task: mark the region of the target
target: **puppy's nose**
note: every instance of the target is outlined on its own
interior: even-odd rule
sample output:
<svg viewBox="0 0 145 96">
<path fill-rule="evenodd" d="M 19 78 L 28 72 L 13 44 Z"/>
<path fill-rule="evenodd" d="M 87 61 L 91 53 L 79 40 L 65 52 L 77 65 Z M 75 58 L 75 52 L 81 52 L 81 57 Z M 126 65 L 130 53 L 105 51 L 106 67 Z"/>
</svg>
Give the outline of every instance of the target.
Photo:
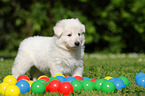
<svg viewBox="0 0 145 96">
<path fill-rule="evenodd" d="M 79 42 L 75 42 L 75 45 L 78 46 L 79 46 L 80 43 Z"/>
</svg>

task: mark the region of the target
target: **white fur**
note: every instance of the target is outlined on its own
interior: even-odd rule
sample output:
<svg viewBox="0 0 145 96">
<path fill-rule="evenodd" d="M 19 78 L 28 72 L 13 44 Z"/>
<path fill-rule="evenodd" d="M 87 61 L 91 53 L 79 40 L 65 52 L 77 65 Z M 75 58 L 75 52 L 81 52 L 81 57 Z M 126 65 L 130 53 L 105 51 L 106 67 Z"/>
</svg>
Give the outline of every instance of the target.
<svg viewBox="0 0 145 96">
<path fill-rule="evenodd" d="M 44 73 L 48 74 L 50 71 L 52 77 L 53 76 L 56 74 L 72 74 L 72 76 L 82 76 L 83 72 L 83 68 L 84 46 L 84 41 L 85 43 L 84 37 L 85 27 L 83 24 L 82 25 L 78 19 L 65 19 L 60 21 L 59 21 L 54 28 L 54 33 L 56 34 L 52 37 L 44 37 L 40 36 L 30 37 L 22 41 L 19 48 L 18 53 L 15 59 L 12 69 L 12 76 L 13 74 L 16 78 L 20 75 L 24 74 L 30 69 L 31 69 L 30 73 L 32 76 L 34 81 L 35 80 L 36 80 L 40 74 Z M 75 42 L 80 43 L 79 46 L 75 45 Z M 68 36 L 68 34 L 70 35 L 71 33 L 71 36 Z M 80 33 L 80 37 L 79 35 Z"/>
</svg>

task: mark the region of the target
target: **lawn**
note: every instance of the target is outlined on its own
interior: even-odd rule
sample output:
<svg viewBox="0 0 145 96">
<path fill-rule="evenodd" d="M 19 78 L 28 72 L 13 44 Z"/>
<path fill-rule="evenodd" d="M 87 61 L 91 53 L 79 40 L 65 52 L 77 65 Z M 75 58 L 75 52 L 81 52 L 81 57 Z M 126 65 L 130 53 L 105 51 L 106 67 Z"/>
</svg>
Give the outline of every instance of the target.
<svg viewBox="0 0 145 96">
<path fill-rule="evenodd" d="M 118 90 L 116 88 L 115 92 L 111 93 L 107 93 L 99 91 L 84 91 L 76 93 L 73 93 L 72 96 L 98 96 L 96 95 L 103 96 L 126 96 L 124 95 L 131 96 L 145 96 L 145 88 L 140 86 L 137 86 L 134 79 L 135 75 L 140 72 L 145 72 L 145 55 L 143 54 L 139 54 L 133 53 L 131 54 L 86 54 L 84 60 L 84 72 L 83 76 L 86 77 L 92 78 L 96 78 L 98 79 L 103 78 L 107 76 L 111 76 L 115 78 L 122 76 L 124 76 L 128 78 L 130 83 L 128 87 L 127 85 L 124 89 Z M 11 69 L 14 59 L 15 58 L 1 58 L 0 56 L 0 83 L 1 83 L 4 77 L 11 74 Z M 60 95 L 57 93 L 51 93 L 47 92 L 44 96 L 55 96 Z M 23 96 L 35 96 L 34 94 L 27 93 L 25 94 L 20 94 Z M 29 77 L 29 73 L 25 73 L 28 75 Z M 48 76 L 50 76 L 49 74 Z M 35 95 L 37 96 L 39 95 Z"/>
</svg>

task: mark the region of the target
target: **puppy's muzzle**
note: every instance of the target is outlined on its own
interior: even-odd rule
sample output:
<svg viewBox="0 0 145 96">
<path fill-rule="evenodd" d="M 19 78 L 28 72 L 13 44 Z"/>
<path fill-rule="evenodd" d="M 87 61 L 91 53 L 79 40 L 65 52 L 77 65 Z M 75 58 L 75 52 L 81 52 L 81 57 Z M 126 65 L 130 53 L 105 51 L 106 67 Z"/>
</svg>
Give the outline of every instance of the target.
<svg viewBox="0 0 145 96">
<path fill-rule="evenodd" d="M 75 42 L 75 45 L 78 46 L 81 44 L 79 42 Z"/>
</svg>

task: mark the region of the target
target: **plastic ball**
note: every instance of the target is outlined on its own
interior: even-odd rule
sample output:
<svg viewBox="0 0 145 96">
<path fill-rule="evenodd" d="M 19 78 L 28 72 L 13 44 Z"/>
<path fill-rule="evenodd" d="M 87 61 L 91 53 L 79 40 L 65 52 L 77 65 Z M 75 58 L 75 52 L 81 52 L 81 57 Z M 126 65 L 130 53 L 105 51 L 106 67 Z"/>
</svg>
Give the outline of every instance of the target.
<svg viewBox="0 0 145 96">
<path fill-rule="evenodd" d="M 31 88 L 31 85 L 35 82 L 33 81 L 29 80 L 31 81 L 28 81 L 28 82 Z"/>
<path fill-rule="evenodd" d="M 128 78 L 127 78 L 123 76 L 118 77 L 123 80 L 124 83 L 127 87 L 129 85 L 129 81 Z"/>
<path fill-rule="evenodd" d="M 61 76 L 66 77 L 62 74 L 57 74 L 52 77 Z"/>
<path fill-rule="evenodd" d="M 45 77 L 38 78 L 44 80 L 48 83 L 48 82 L 50 79 L 50 78 L 45 76 Z"/>
<path fill-rule="evenodd" d="M 6 88 L 11 84 L 4 82 L 0 84 L 0 94 L 4 95 L 4 92 Z"/>
<path fill-rule="evenodd" d="M 145 87 L 145 76 L 141 76 L 143 77 L 138 78 L 136 82 L 136 84 L 141 86 Z"/>
<path fill-rule="evenodd" d="M 43 93 L 46 93 L 48 88 L 48 87 L 43 81 L 43 83 L 45 86 L 45 92 Z"/>
<path fill-rule="evenodd" d="M 99 90 L 100 92 L 102 84 L 106 81 L 108 80 L 105 79 L 99 79 L 95 81 L 94 84 L 95 90 Z"/>
<path fill-rule="evenodd" d="M 19 96 L 20 94 L 20 88 L 19 90 L 18 86 L 14 85 L 12 85 L 8 86 L 5 90 L 5 91 L 4 95 L 7 96 Z"/>
<path fill-rule="evenodd" d="M 84 79 L 80 76 L 74 76 L 74 78 L 76 78 L 78 80 L 82 80 Z"/>
<path fill-rule="evenodd" d="M 70 83 L 73 85 L 73 92 L 74 92 L 82 91 L 82 85 L 81 81 L 75 80 Z"/>
<path fill-rule="evenodd" d="M 48 87 L 48 91 L 51 92 L 58 92 L 59 88 L 59 87 L 61 83 L 59 80 L 53 80 L 49 83 Z"/>
<path fill-rule="evenodd" d="M 21 80 L 25 80 L 30 81 L 30 78 L 26 75 L 20 75 L 17 79 L 17 81 Z"/>
<path fill-rule="evenodd" d="M 114 92 L 115 90 L 115 86 L 113 82 L 109 81 L 105 81 L 102 85 L 101 87 L 101 91 L 104 92 L 108 93 L 109 92 Z"/>
<path fill-rule="evenodd" d="M 77 79 L 73 77 L 69 77 L 65 79 L 65 82 L 70 82 L 70 84 L 73 80 L 77 80 Z"/>
<path fill-rule="evenodd" d="M 39 76 L 37 80 L 38 80 L 43 77 L 48 77 L 45 75 L 41 75 L 43 76 Z"/>
<path fill-rule="evenodd" d="M 65 82 L 65 77 L 61 76 L 57 76 L 54 78 L 58 78 L 61 82 Z"/>
<path fill-rule="evenodd" d="M 38 94 L 44 94 L 45 92 L 45 88 L 46 90 L 45 85 L 43 82 L 41 82 L 37 81 L 39 82 L 35 81 L 31 86 L 31 93 Z"/>
<path fill-rule="evenodd" d="M 69 77 L 70 76 L 65 76 L 65 79 Z"/>
<path fill-rule="evenodd" d="M 44 80 L 43 79 L 39 79 L 38 81 L 37 79 L 37 83 L 39 81 L 45 83 L 47 86 L 48 88 L 48 83 Z"/>
<path fill-rule="evenodd" d="M 90 80 L 93 82 L 93 83 L 98 79 L 94 78 Z"/>
<path fill-rule="evenodd" d="M 16 84 L 17 80 L 14 76 L 10 75 L 6 76 L 3 80 L 3 82 L 6 82 L 10 84 Z"/>
<path fill-rule="evenodd" d="M 83 77 L 82 76 L 83 80 L 87 80 L 91 78 L 87 77 Z"/>
<path fill-rule="evenodd" d="M 30 88 L 30 85 L 27 81 L 23 80 L 19 80 L 16 84 L 16 86 L 18 86 L 20 90 L 21 93 L 23 94 L 29 92 Z"/>
<path fill-rule="evenodd" d="M 54 80 L 58 80 L 61 81 L 57 78 L 53 77 L 52 76 L 48 82 L 48 85 L 50 81 Z"/>
<path fill-rule="evenodd" d="M 145 73 L 141 72 L 140 72 L 135 75 L 135 80 L 137 83 L 137 79 L 140 77 L 144 76 L 145 78 Z"/>
<path fill-rule="evenodd" d="M 40 79 L 35 82 L 42 82 L 45 86 L 45 92 L 46 94 L 48 87 L 48 83 L 44 80 Z"/>
<path fill-rule="evenodd" d="M 62 84 L 61 82 L 59 89 L 59 93 L 64 95 L 68 95 L 73 93 L 73 87 L 71 83 L 67 82 L 63 82 Z"/>
<path fill-rule="evenodd" d="M 107 81 L 109 81 L 113 82 L 118 78 L 112 78 Z"/>
<path fill-rule="evenodd" d="M 30 81 L 32 80 L 28 81 L 29 85 L 30 85 L 30 89 L 31 89 L 31 85 L 35 82 L 34 81 Z M 28 91 L 31 93 L 31 90 Z"/>
<path fill-rule="evenodd" d="M 88 80 L 84 80 L 82 83 L 83 87 L 83 90 L 86 91 L 94 90 L 94 83 L 92 81 Z"/>
<path fill-rule="evenodd" d="M 106 76 L 104 79 L 108 80 L 114 77 L 109 76 Z"/>
<path fill-rule="evenodd" d="M 116 88 L 120 90 L 121 88 L 125 88 L 125 85 L 122 79 L 118 78 L 116 78 L 113 82 L 116 87 Z"/>
</svg>

